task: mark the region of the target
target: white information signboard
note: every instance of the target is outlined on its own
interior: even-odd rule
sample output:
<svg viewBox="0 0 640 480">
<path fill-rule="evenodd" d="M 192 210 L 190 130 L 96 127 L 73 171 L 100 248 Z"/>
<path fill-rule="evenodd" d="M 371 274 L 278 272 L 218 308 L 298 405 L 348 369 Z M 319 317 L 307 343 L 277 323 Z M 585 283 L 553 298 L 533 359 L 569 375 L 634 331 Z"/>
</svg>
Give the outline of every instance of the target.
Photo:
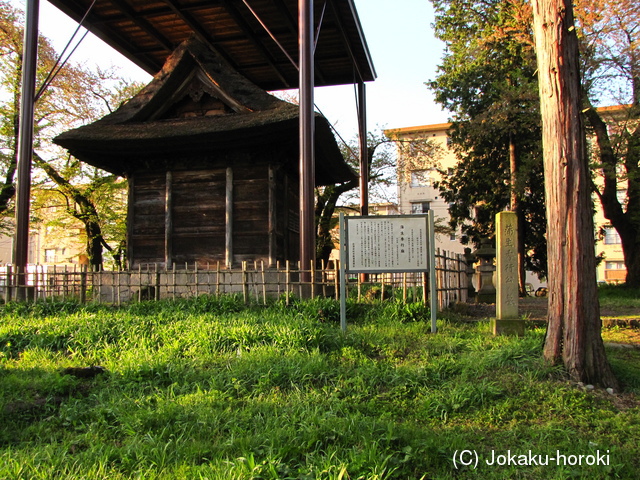
<svg viewBox="0 0 640 480">
<path fill-rule="evenodd" d="M 389 272 L 424 272 L 429 270 L 429 231 L 427 215 L 405 215 L 403 216 L 379 216 L 345 217 L 346 248 L 347 252 L 346 267 L 348 272 L 374 273 Z"/>
<path fill-rule="evenodd" d="M 431 302 L 431 329 L 434 334 L 437 330 L 436 325 L 437 302 L 436 293 L 434 214 L 430 210 L 427 215 L 345 217 L 343 213 L 340 213 L 340 292 L 341 328 L 344 333 L 347 329 L 346 312 L 346 272 L 365 273 L 408 272 L 429 272 L 429 294 Z"/>
</svg>

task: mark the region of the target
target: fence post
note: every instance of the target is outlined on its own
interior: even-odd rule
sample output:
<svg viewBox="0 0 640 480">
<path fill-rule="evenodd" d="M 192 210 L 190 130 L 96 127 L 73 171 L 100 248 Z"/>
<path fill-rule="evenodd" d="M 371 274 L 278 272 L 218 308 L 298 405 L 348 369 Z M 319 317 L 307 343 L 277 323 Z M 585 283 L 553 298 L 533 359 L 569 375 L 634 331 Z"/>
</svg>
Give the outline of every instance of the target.
<svg viewBox="0 0 640 480">
<path fill-rule="evenodd" d="M 117 270 L 113 270 L 114 280 L 114 285 L 115 283 L 117 289 L 116 293 L 116 297 L 117 305 L 120 306 L 121 304 L 121 278 L 119 273 Z"/>
<path fill-rule="evenodd" d="M 5 303 L 8 303 L 12 301 L 12 291 L 14 283 L 13 281 L 13 277 L 12 266 L 7 264 L 6 271 Z"/>
<path fill-rule="evenodd" d="M 221 275 L 220 266 L 220 261 L 217 261 L 216 272 L 216 296 L 217 298 L 220 294 L 220 273 Z"/>
<path fill-rule="evenodd" d="M 175 301 L 176 299 L 176 291 L 177 287 L 176 278 L 176 263 L 174 262 L 172 266 L 172 300 Z"/>
<path fill-rule="evenodd" d="M 198 298 L 199 294 L 199 277 L 197 260 L 194 265 L 195 285 L 195 297 Z"/>
<path fill-rule="evenodd" d="M 290 280 L 290 261 L 286 259 L 285 276 L 285 293 L 286 305 L 289 306 L 290 304 L 290 296 L 289 292 Z"/>
<path fill-rule="evenodd" d="M 265 272 L 264 261 L 261 261 L 261 275 L 262 287 L 263 299 L 263 303 L 266 307 L 267 303 L 267 292 L 266 283 Z"/>
<path fill-rule="evenodd" d="M 87 279 L 87 265 L 82 265 L 81 271 L 80 274 L 80 303 L 84 304 L 86 301 Z"/>
<path fill-rule="evenodd" d="M 405 272 L 403 272 L 402 280 L 403 296 L 403 302 L 406 303 L 407 299 L 407 273 Z"/>
<path fill-rule="evenodd" d="M 247 263 L 246 261 L 242 261 L 242 281 L 243 299 L 245 304 L 249 303 L 248 302 L 248 295 L 247 274 Z"/>
<path fill-rule="evenodd" d="M 158 269 L 158 265 L 156 263 L 155 265 L 155 276 L 154 280 L 155 286 L 154 296 L 156 301 L 160 300 L 160 285 L 161 287 L 160 277 L 161 275 Z"/>
</svg>

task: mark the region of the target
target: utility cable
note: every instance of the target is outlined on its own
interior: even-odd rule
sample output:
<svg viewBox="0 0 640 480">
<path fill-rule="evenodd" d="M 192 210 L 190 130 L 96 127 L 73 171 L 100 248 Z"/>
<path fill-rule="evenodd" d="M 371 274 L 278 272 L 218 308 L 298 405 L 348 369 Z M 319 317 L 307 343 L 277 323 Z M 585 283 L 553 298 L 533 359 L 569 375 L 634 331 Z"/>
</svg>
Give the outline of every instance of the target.
<svg viewBox="0 0 640 480">
<path fill-rule="evenodd" d="M 44 81 L 38 90 L 34 98 L 34 103 L 37 101 L 51 84 L 61 70 L 66 64 L 78 47 L 85 38 L 89 32 L 87 30 L 80 39 L 63 62 L 61 61 L 67 50 L 82 27 L 84 22 L 94 6 L 97 0 L 93 0 L 93 1 L 78 24 L 78 26 L 64 48 Z"/>
</svg>

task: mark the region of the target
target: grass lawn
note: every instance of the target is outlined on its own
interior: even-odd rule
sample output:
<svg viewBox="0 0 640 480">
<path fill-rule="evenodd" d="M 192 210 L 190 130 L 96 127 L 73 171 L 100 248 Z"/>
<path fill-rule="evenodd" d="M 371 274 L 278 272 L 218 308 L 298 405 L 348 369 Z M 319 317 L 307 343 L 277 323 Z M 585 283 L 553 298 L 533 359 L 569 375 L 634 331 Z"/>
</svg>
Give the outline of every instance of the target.
<svg viewBox="0 0 640 480">
<path fill-rule="evenodd" d="M 566 380 L 561 369 L 547 365 L 541 358 L 544 329 L 528 330 L 523 338 L 491 336 L 487 322 L 458 322 L 453 315 L 438 322 L 439 333 L 430 334 L 429 312 L 418 304 L 404 305 L 388 302 L 367 305 L 348 303 L 349 329 L 345 336 L 339 331 L 337 304 L 332 300 L 302 301 L 291 306 L 245 307 L 238 298 L 201 298 L 182 301 L 132 304 L 118 309 L 106 306 L 51 303 L 32 306 L 10 304 L 0 308 L 0 479 L 463 479 L 467 478 L 498 479 L 637 478 L 640 466 L 640 349 L 610 347 L 607 354 L 626 391 L 612 395 L 599 389 L 589 391 Z M 82 379 L 69 367 L 103 366 L 107 372 Z"/>
</svg>

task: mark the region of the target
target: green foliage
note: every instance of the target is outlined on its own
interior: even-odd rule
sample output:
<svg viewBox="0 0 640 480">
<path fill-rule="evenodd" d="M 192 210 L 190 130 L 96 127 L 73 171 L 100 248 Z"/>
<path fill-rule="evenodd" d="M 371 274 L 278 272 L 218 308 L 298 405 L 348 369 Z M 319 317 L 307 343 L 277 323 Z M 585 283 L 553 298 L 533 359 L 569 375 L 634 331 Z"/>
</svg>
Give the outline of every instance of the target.
<svg viewBox="0 0 640 480">
<path fill-rule="evenodd" d="M 541 359 L 542 330 L 529 330 L 524 337 L 492 337 L 485 321 L 471 324 L 439 321 L 437 335 L 431 335 L 426 309 L 417 303 L 403 308 L 394 301 L 350 304 L 348 333 L 342 334 L 336 322 L 338 307 L 333 299 L 278 301 L 268 307 L 243 304 L 241 297 L 201 297 L 188 300 L 133 303 L 121 308 L 53 302 L 31 305 L 8 304 L 0 310 L 0 478 L 97 479 L 247 479 L 568 478 L 632 478 L 639 466 L 640 411 L 634 396 L 587 392 L 564 382 L 562 372 Z M 477 470 L 453 468 L 452 455 L 459 449 L 471 449 L 487 459 L 492 450 L 547 453 L 588 454 L 597 449 L 612 452 L 609 467 L 525 467 L 480 465 Z M 626 352 L 611 351 L 613 367 L 632 392 L 640 393 L 640 372 L 627 364 Z M 64 368 L 101 365 L 108 371 L 89 380 L 62 374 Z"/>
<path fill-rule="evenodd" d="M 523 232 L 526 269 L 542 275 L 546 274 L 546 228 L 541 148 L 541 133 L 535 55 L 527 40 L 529 35 L 518 16 L 519 2 L 496 0 L 481 2 L 465 0 L 433 0 L 436 11 L 436 36 L 447 44 L 447 50 L 436 79 L 428 83 L 438 102 L 455 114 L 450 136 L 451 146 L 460 160 L 451 176 L 444 178 L 440 184 L 441 194 L 450 205 L 451 226 L 462 228 L 464 242 L 473 242 L 478 245 L 481 238 L 493 236 L 495 214 L 510 207 L 512 194 L 517 200 L 517 211 Z M 512 162 L 516 163 L 514 172 Z"/>
<path fill-rule="evenodd" d="M 598 295 L 601 300 L 616 300 L 624 301 L 636 299 L 640 299 L 640 289 L 627 286 L 628 285 L 604 284 L 598 286 Z"/>
<path fill-rule="evenodd" d="M 358 182 L 357 178 L 344 183 L 317 187 L 315 194 L 315 216 L 317 228 L 316 254 L 318 261 L 323 260 L 328 263 L 330 254 L 335 246 L 332 231 L 337 225 L 337 219 L 334 214 L 340 203 L 343 205 L 354 204 L 358 198 L 357 188 Z M 396 167 L 391 147 L 391 141 L 379 131 L 367 133 L 367 152 L 369 188 L 369 200 L 373 202 L 380 201 L 390 201 L 391 186 L 396 184 Z M 348 144 L 342 143 L 341 150 L 346 162 L 357 173 L 360 169 L 360 162 L 359 143 L 357 137 Z"/>
<path fill-rule="evenodd" d="M 51 81 L 50 86 L 43 90 L 35 103 L 34 148 L 34 165 L 39 168 L 34 171 L 32 225 L 46 227 L 45 248 L 59 248 L 62 242 L 72 243 L 70 250 L 76 251 L 82 248 L 82 239 L 86 245 L 86 254 L 93 265 L 102 265 L 102 250 L 104 246 L 110 253 L 111 260 L 117 265 L 122 260 L 126 230 L 124 222 L 126 210 L 126 182 L 101 170 L 84 165 L 51 143 L 51 139 L 61 132 L 95 120 L 129 97 L 140 85 L 121 79 L 113 69 L 93 71 L 69 61 Z M 10 2 L 0 0 L 0 212 L 4 218 L 11 213 L 15 191 L 19 105 L 22 64 L 22 44 L 23 14 Z M 58 60 L 58 56 L 48 39 L 41 37 L 38 45 L 37 86 L 43 85 Z M 84 233 L 79 241 L 70 231 L 77 230 L 84 226 Z"/>
</svg>

